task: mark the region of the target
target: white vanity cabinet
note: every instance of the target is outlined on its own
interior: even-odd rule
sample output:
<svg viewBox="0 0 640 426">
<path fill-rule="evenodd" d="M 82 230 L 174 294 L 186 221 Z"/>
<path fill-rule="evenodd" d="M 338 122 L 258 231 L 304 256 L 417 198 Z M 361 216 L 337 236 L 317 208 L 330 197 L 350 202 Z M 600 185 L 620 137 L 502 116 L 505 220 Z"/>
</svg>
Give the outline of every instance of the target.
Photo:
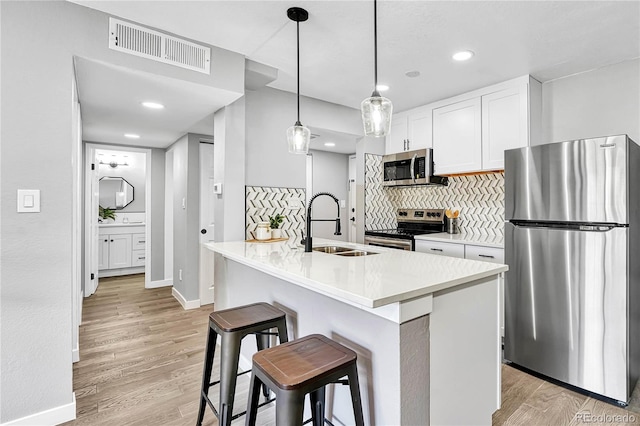
<svg viewBox="0 0 640 426">
<path fill-rule="evenodd" d="M 146 245 L 145 236 L 145 225 L 107 224 L 99 226 L 99 238 L 98 242 L 99 248 L 99 277 L 104 277 L 143 273 L 145 265 L 145 249 Z"/>
</svg>

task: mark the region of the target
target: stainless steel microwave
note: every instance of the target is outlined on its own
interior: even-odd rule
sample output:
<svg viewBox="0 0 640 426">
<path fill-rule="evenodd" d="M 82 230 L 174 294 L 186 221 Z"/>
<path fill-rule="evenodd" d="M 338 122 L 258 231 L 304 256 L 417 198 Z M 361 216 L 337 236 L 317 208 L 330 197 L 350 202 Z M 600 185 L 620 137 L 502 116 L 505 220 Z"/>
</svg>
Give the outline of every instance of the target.
<svg viewBox="0 0 640 426">
<path fill-rule="evenodd" d="M 448 178 L 433 175 L 433 154 L 432 149 L 422 149 L 420 150 L 402 152 L 383 156 L 383 186 L 435 185 L 448 185 Z"/>
</svg>

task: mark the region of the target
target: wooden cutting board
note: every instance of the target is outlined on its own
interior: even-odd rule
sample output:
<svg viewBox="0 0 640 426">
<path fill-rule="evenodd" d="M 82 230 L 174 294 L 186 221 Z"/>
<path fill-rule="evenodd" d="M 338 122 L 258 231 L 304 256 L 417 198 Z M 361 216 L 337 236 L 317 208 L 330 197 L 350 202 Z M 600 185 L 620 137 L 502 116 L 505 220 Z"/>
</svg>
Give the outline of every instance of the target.
<svg viewBox="0 0 640 426">
<path fill-rule="evenodd" d="M 286 241 L 290 238 L 286 238 L 282 237 L 284 238 L 277 238 L 273 239 L 263 240 L 252 239 L 246 240 L 246 242 L 253 243 L 268 243 L 277 242 Z"/>
</svg>

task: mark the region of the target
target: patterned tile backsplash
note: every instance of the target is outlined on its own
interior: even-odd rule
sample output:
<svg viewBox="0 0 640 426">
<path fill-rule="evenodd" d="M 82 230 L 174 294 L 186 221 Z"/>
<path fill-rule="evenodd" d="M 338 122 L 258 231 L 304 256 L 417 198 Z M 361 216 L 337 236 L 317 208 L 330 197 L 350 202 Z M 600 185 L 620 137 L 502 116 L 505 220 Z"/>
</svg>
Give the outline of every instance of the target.
<svg viewBox="0 0 640 426">
<path fill-rule="evenodd" d="M 447 208 L 460 210 L 459 224 L 461 232 L 495 236 L 502 236 L 504 232 L 504 172 L 450 177 L 448 186 L 428 186 L 382 187 L 382 155 L 365 154 L 365 229 L 370 230 L 395 228 L 397 224 L 396 219 L 396 211 L 400 208 Z"/>
<path fill-rule="evenodd" d="M 305 198 L 305 189 L 301 188 L 290 188 L 246 186 L 245 193 L 245 229 L 246 239 L 254 239 L 250 232 L 255 232 L 258 222 L 269 222 L 269 216 L 273 216 L 278 213 L 283 214 L 286 218 L 281 226 L 283 233 L 283 237 L 289 237 L 294 236 L 301 239 L 305 226 L 305 210 L 304 206 Z"/>
</svg>

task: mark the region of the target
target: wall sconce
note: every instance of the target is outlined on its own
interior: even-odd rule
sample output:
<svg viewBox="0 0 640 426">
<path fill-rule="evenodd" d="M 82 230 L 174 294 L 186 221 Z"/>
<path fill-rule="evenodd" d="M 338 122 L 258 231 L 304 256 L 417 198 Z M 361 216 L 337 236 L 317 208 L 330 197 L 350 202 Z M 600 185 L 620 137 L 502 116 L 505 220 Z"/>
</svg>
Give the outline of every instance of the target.
<svg viewBox="0 0 640 426">
<path fill-rule="evenodd" d="M 112 168 L 116 168 L 119 166 L 128 166 L 128 164 L 127 160 L 128 156 L 124 156 L 122 162 L 119 161 L 116 155 L 112 155 L 112 157 L 110 161 L 105 161 L 101 158 L 99 158 L 99 164 L 102 165 L 107 165 L 111 167 Z M 103 154 L 98 154 L 99 157 L 103 157 Z"/>
</svg>

